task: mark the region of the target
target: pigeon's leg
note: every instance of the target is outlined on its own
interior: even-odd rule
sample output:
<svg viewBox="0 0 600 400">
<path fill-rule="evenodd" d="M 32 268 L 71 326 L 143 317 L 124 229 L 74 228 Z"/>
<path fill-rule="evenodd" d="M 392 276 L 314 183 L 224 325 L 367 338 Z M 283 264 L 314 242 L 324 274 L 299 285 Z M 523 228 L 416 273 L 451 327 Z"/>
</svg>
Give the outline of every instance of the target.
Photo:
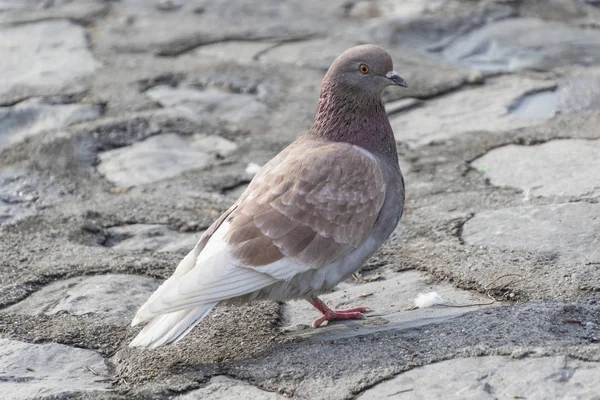
<svg viewBox="0 0 600 400">
<path fill-rule="evenodd" d="M 333 310 L 328 307 L 324 302 L 317 297 L 312 297 L 307 300 L 324 315 L 318 318 L 312 323 L 312 327 L 315 328 L 319 327 L 323 322 L 328 321 L 341 320 L 358 319 L 362 319 L 366 318 L 363 312 L 368 311 L 368 307 L 358 307 L 350 309 L 342 310 Z"/>
</svg>

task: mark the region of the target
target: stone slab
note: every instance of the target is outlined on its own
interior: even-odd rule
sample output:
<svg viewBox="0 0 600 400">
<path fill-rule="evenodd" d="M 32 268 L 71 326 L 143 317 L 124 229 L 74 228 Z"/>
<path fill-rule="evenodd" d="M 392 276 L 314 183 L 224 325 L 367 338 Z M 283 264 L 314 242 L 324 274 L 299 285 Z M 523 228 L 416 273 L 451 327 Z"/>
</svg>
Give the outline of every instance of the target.
<svg viewBox="0 0 600 400">
<path fill-rule="evenodd" d="M 2 196 L 0 193 L 0 225 L 11 225 L 32 216 L 36 215 L 37 211 L 34 206 L 30 203 L 19 200 L 13 200 L 15 196 Z"/>
<path fill-rule="evenodd" d="M 0 168 L 0 226 L 5 225 L 12 225 L 17 223 L 22 220 L 35 215 L 38 213 L 35 202 L 38 198 L 37 194 L 28 189 L 35 186 L 35 179 L 31 179 L 31 175 L 21 169 L 8 167 L 10 168 Z"/>
<path fill-rule="evenodd" d="M 82 27 L 65 20 L 58 19 L 14 26 L 0 27 L 0 60 L 0 104 L 12 103 L 27 97 L 81 92 L 88 87 L 87 79 L 95 72 L 99 65 L 89 50 L 85 31 Z"/>
<path fill-rule="evenodd" d="M 52 283 L 31 295 L 24 300 L 3 310 L 3 312 L 27 315 L 56 315 L 64 313 L 71 315 L 97 315 L 107 317 L 117 317 L 125 319 L 132 318 L 136 310 L 153 292 L 160 285 L 157 280 L 147 277 L 132 275 L 110 274 L 108 275 L 86 276 L 72 278 Z"/>
<path fill-rule="evenodd" d="M 0 107 L 0 148 L 4 147 L 45 131 L 64 127 L 77 122 L 93 119 L 101 115 L 102 109 L 100 105 L 76 104 L 63 104 L 46 99 L 29 99 L 13 106 L 5 107 Z"/>
<path fill-rule="evenodd" d="M 272 0 L 240 4 L 236 1 L 213 1 L 193 0 L 178 2 L 178 6 L 169 10 L 160 9 L 157 5 L 158 1 L 129 0 L 116 2 L 111 8 L 111 18 L 104 20 L 95 33 L 96 39 L 102 45 L 101 52 L 136 53 L 154 51 L 163 56 L 177 56 L 193 51 L 202 46 L 234 40 L 238 41 L 283 40 L 325 31 L 327 27 L 321 22 L 327 18 L 318 9 L 294 2 L 284 3 Z"/>
<path fill-rule="evenodd" d="M 596 69 L 591 69 L 591 73 L 586 74 L 581 72 L 558 79 L 556 88 L 529 93 L 527 93 L 514 101 L 509 107 L 510 117 L 515 118 L 531 120 L 537 120 L 550 118 L 560 113 L 564 114 L 569 113 L 590 111 L 597 110 L 600 106 L 600 71 Z"/>
<path fill-rule="evenodd" d="M 480 28 L 469 32 L 456 38 L 444 49 L 443 54 L 446 58 L 460 65 L 486 71 L 515 71 L 527 69 L 544 70 L 550 70 L 557 67 L 576 64 L 589 66 L 596 65 L 600 62 L 600 32 L 594 30 L 575 27 L 556 21 L 549 21 L 533 18 L 508 18 L 487 24 Z"/>
<path fill-rule="evenodd" d="M 222 42 L 206 45 L 193 52 L 193 56 L 209 57 L 213 57 L 218 60 L 229 61 L 242 64 L 248 64 L 256 62 L 259 55 L 263 52 L 276 45 L 276 43 L 270 42 L 255 42 L 232 40 L 233 41 Z"/>
<path fill-rule="evenodd" d="M 192 148 L 185 140 L 174 134 L 161 134 L 125 147 L 107 151 L 99 154 L 100 162 L 97 170 L 110 181 L 122 187 L 127 187 L 150 183 L 165 179 L 174 177 L 186 171 L 205 168 L 211 165 L 213 157 L 205 152 Z"/>
<path fill-rule="evenodd" d="M 4 400 L 16 400 L 37 399 L 48 396 L 57 396 L 65 399 L 69 393 L 77 393 L 102 390 L 108 390 L 108 384 L 97 381 L 111 377 L 103 358 L 95 352 L 54 343 L 42 344 L 33 344 L 0 338 L 0 392 Z"/>
<path fill-rule="evenodd" d="M 181 233 L 168 229 L 165 225 L 151 224 L 135 224 L 109 228 L 107 232 L 111 241 L 116 241 L 112 248 L 117 250 L 128 251 L 146 251 L 169 252 L 174 252 L 186 254 L 196 245 L 202 233 Z"/>
<path fill-rule="evenodd" d="M 557 254 L 583 262 L 594 263 L 600 262 L 600 203 L 593 204 L 582 202 L 576 203 L 554 204 L 539 206 L 528 206 L 491 210 L 478 213 L 463 226 L 462 238 L 467 244 L 490 246 L 508 249 L 548 254 Z"/>
<path fill-rule="evenodd" d="M 378 0 L 374 1 L 366 0 L 362 0 L 351 3 L 352 6 L 348 12 L 348 16 L 354 18 L 370 18 L 383 16 L 397 18 L 409 19 L 418 17 L 426 13 L 431 13 L 436 11 L 444 4 L 444 0 L 405 0 L 401 2 L 390 0 Z"/>
<path fill-rule="evenodd" d="M 192 139 L 191 144 L 192 148 L 195 148 L 203 151 L 207 153 L 216 155 L 222 157 L 228 156 L 237 150 L 238 146 L 235 142 L 219 136 L 215 135 L 208 135 L 196 134 Z"/>
<path fill-rule="evenodd" d="M 146 91 L 146 95 L 165 107 L 175 107 L 191 119 L 196 120 L 204 116 L 209 116 L 214 119 L 241 127 L 245 122 L 259 116 L 266 111 L 266 106 L 257 100 L 256 96 L 243 93 L 232 93 L 211 87 L 203 89 L 191 86 L 184 86 L 175 88 L 165 85 L 158 85 Z"/>
<path fill-rule="evenodd" d="M 250 385 L 242 381 L 235 380 L 224 376 L 214 376 L 206 387 L 192 391 L 183 395 L 174 398 L 181 400 L 219 400 L 238 399 L 267 400 L 277 400 L 283 397 L 274 392 L 265 391 Z"/>
<path fill-rule="evenodd" d="M 550 117 L 525 119 L 512 117 L 509 113 L 512 104 L 525 94 L 555 87 L 555 82 L 516 76 L 507 76 L 488 80 L 485 85 L 462 90 L 424 102 L 421 106 L 409 111 L 392 117 L 390 121 L 398 141 L 419 145 L 433 141 L 445 140 L 466 132 L 477 131 L 499 132 L 505 130 L 537 124 Z"/>
<path fill-rule="evenodd" d="M 489 356 L 478 358 L 460 358 L 432 364 L 409 371 L 367 390 L 360 396 L 361 400 L 400 399 L 423 400 L 462 399 L 493 400 L 502 398 L 535 400 L 556 399 L 585 400 L 600 399 L 598 391 L 598 376 L 600 376 L 600 364 L 559 357 L 516 359 L 498 356 Z"/>
<path fill-rule="evenodd" d="M 551 141 L 543 144 L 531 146 L 509 145 L 494 149 L 474 161 L 472 165 L 487 176 L 493 185 L 516 187 L 524 191 L 526 199 L 535 196 L 600 196 L 600 140 L 591 140 L 569 139 Z"/>
</svg>

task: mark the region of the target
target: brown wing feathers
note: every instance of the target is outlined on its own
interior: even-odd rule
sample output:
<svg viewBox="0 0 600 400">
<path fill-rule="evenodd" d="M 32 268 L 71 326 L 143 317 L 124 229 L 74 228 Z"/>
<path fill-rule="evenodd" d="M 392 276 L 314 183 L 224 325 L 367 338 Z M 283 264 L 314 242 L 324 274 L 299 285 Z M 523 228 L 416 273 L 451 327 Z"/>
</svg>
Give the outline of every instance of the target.
<svg viewBox="0 0 600 400">
<path fill-rule="evenodd" d="M 236 210 L 229 219 L 231 225 L 225 239 L 231 247 L 231 254 L 248 266 L 260 266 L 269 264 L 288 256 L 302 263 L 318 266 L 335 260 L 339 255 L 356 248 L 366 239 L 384 201 L 385 189 L 382 174 L 376 162 L 353 146 L 340 143 L 331 143 L 317 147 L 311 142 L 309 155 L 297 149 L 293 152 L 285 151 L 264 168 L 241 198 Z"/>
</svg>

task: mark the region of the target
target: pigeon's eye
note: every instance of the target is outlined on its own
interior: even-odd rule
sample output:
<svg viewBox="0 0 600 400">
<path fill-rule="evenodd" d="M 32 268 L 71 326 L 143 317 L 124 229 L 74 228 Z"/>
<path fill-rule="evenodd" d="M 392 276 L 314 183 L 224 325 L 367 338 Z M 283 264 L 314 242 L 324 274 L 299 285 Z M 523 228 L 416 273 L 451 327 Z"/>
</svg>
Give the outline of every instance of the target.
<svg viewBox="0 0 600 400">
<path fill-rule="evenodd" d="M 365 64 L 361 64 L 359 67 L 359 71 L 363 74 L 367 74 L 369 71 L 369 67 Z"/>
</svg>

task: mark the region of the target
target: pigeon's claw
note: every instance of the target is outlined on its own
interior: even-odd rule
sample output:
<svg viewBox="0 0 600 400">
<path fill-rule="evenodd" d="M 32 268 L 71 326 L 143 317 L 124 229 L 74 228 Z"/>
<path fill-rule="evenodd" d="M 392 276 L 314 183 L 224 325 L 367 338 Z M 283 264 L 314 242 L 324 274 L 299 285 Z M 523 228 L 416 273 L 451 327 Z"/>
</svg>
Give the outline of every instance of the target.
<svg viewBox="0 0 600 400">
<path fill-rule="evenodd" d="M 313 328 L 317 328 L 326 321 L 342 320 L 359 319 L 364 319 L 367 317 L 360 312 L 351 312 L 346 310 L 336 311 L 332 310 L 332 313 L 325 314 L 313 321 L 312 326 Z M 364 307 L 359 307 L 362 309 L 367 309 Z"/>
<path fill-rule="evenodd" d="M 312 328 L 317 328 L 325 322 L 328 321 L 342 320 L 361 319 L 365 319 L 366 317 L 363 312 L 369 311 L 368 307 L 358 307 L 350 309 L 342 310 L 333 310 L 327 306 L 324 302 L 317 297 L 313 297 L 308 300 L 312 305 L 320 311 L 323 315 L 315 320 L 312 324 Z"/>
</svg>

